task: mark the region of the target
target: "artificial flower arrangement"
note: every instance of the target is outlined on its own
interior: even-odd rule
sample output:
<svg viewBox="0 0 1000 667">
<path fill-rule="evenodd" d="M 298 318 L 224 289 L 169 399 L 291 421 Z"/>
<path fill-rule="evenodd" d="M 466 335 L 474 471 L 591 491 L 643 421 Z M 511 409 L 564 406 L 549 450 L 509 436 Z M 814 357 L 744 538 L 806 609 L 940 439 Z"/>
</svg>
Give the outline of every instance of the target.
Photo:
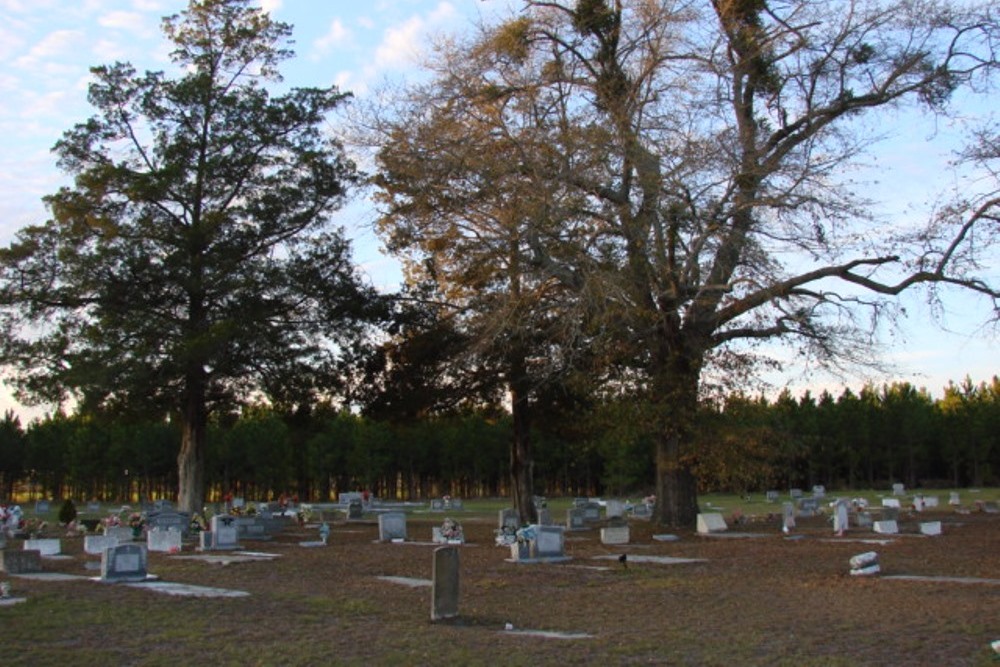
<svg viewBox="0 0 1000 667">
<path fill-rule="evenodd" d="M 464 542 L 464 535 L 462 527 L 460 523 L 450 518 L 445 518 L 442 524 L 440 532 L 442 538 L 449 542 Z"/>
<path fill-rule="evenodd" d="M 208 531 L 208 525 L 203 515 L 199 513 L 195 513 L 192 517 L 190 523 L 190 530 L 194 532 Z"/>
</svg>

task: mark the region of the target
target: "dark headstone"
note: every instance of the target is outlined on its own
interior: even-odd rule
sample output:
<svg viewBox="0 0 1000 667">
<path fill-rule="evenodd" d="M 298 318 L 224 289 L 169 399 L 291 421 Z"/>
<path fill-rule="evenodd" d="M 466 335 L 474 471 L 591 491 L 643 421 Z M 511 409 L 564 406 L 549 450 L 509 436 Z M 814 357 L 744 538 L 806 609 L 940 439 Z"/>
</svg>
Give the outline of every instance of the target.
<svg viewBox="0 0 1000 667">
<path fill-rule="evenodd" d="M 0 570 L 10 574 L 25 574 L 41 572 L 41 554 L 39 550 L 19 550 L 5 549 L 0 551 Z"/>
<path fill-rule="evenodd" d="M 438 547 L 434 550 L 433 569 L 433 580 L 431 614 L 431 621 L 453 618 L 458 615 L 459 581 L 459 551 L 456 546 Z"/>
</svg>

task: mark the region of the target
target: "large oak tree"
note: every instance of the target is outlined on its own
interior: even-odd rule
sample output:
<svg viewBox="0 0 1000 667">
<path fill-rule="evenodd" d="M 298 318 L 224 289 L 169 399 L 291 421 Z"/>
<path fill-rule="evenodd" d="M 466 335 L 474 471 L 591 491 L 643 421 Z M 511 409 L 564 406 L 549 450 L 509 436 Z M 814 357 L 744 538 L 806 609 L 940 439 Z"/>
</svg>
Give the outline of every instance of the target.
<svg viewBox="0 0 1000 667">
<path fill-rule="evenodd" d="M 287 57 L 291 28 L 242 0 L 193 0 L 186 10 L 162 22 L 178 74 L 173 79 L 158 71 L 139 74 L 126 62 L 93 68 L 89 96 L 96 115 L 67 131 L 54 149 L 73 183 L 47 198 L 51 220 L 25 229 L 0 256 L 4 362 L 15 367 L 21 392 L 39 399 L 62 400 L 70 395 L 88 408 L 130 408 L 180 419 L 183 440 L 178 458 L 180 508 L 193 513 L 203 507 L 206 424 L 212 409 L 256 394 L 287 402 L 306 401 L 315 393 L 332 391 L 364 331 L 364 320 L 374 302 L 352 267 L 348 243 L 328 219 L 358 175 L 338 143 L 324 133 L 329 115 L 346 97 L 334 88 L 299 88 L 274 96 L 264 86 L 280 82 L 278 66 Z"/>
<path fill-rule="evenodd" d="M 666 525 L 693 525 L 697 512 L 694 419 L 706 372 L 739 377 L 751 370 L 760 342 L 786 341 L 823 363 L 862 358 L 871 347 L 879 318 L 894 311 L 895 298 L 905 291 L 960 289 L 980 294 L 996 309 L 998 292 L 988 270 L 996 256 L 997 182 L 991 177 L 921 222 L 902 210 L 895 225 L 871 213 L 872 203 L 853 193 L 848 170 L 877 143 L 894 112 L 921 106 L 935 114 L 964 111 L 953 103 L 983 91 L 996 68 L 997 25 L 994 6 L 944 2 L 705 0 L 681 3 L 646 0 L 525 1 L 521 15 L 483 30 L 472 39 L 443 44 L 422 114 L 408 114 L 393 141 L 406 142 L 414 159 L 429 164 L 433 191 L 436 216 L 471 221 L 469 186 L 484 187 L 504 164 L 501 210 L 521 214 L 517 262 L 568 289 L 593 344 L 615 353 L 619 371 L 608 387 L 627 389 L 648 406 L 645 425 L 656 440 L 657 520 Z M 401 229 L 420 235 L 421 198 L 414 191 L 409 202 L 397 201 L 394 216 Z M 470 252 L 467 238 L 432 232 L 433 255 Z M 389 171 L 389 187 L 398 195 L 405 172 Z M 475 150 L 458 152 L 464 127 Z M 969 155 L 988 161 L 988 150 Z"/>
</svg>

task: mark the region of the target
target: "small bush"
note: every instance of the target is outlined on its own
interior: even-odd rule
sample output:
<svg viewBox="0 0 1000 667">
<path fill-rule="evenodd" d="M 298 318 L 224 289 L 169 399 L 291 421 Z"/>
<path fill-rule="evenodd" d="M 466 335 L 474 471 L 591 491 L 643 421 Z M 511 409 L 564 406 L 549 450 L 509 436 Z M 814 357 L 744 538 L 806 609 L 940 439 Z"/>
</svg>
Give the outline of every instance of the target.
<svg viewBox="0 0 1000 667">
<path fill-rule="evenodd" d="M 77 516 L 77 511 L 72 499 L 65 499 L 59 511 L 58 516 L 60 523 L 64 524 L 68 524 L 74 520 Z"/>
</svg>

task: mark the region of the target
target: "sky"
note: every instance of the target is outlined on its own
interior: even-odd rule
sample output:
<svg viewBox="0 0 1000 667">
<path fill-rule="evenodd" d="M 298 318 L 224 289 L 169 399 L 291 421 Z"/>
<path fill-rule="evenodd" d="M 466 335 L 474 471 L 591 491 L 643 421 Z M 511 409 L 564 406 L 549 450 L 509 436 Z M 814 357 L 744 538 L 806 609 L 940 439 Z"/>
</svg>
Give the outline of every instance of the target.
<svg viewBox="0 0 1000 667">
<path fill-rule="evenodd" d="M 67 182 L 50 150 L 63 132 L 92 114 L 86 98 L 90 67 L 119 60 L 131 62 L 138 71 L 169 69 L 168 46 L 159 30 L 161 17 L 183 11 L 187 0 L 0 0 L 0 165 L 0 244 L 7 245 L 20 227 L 45 221 L 46 211 L 40 199 Z M 276 19 L 293 25 L 296 57 L 281 66 L 287 84 L 306 86 L 336 85 L 361 99 L 387 78 L 403 81 L 417 75 L 419 56 L 427 49 L 432 35 L 467 30 L 473 22 L 509 12 L 521 3 L 514 0 L 261 0 L 260 5 Z M 839 378 L 812 373 L 792 362 L 788 372 L 768 378 L 777 389 L 786 386 L 793 391 L 828 389 L 838 396 L 844 385 L 858 390 L 865 380 L 880 383 L 904 379 L 937 395 L 949 380 L 987 381 L 998 371 L 998 341 L 980 326 L 988 314 L 987 304 L 963 299 L 949 300 L 943 327 L 931 322 L 931 312 L 916 299 L 906 299 L 909 316 L 900 329 L 887 336 L 884 358 L 894 367 L 889 375 Z M 920 154 L 932 129 L 914 127 L 903 131 L 876 167 L 883 188 L 902 211 L 910 199 L 921 199 L 938 186 L 937 174 L 921 168 Z M 355 260 L 376 284 L 390 289 L 399 279 L 398 266 L 381 252 L 377 238 L 370 232 L 374 209 L 363 200 L 348 206 L 337 218 L 354 242 Z M 51 408 L 27 409 L 14 403 L 7 389 L 0 386 L 0 409 L 11 407 L 27 419 Z"/>
</svg>

